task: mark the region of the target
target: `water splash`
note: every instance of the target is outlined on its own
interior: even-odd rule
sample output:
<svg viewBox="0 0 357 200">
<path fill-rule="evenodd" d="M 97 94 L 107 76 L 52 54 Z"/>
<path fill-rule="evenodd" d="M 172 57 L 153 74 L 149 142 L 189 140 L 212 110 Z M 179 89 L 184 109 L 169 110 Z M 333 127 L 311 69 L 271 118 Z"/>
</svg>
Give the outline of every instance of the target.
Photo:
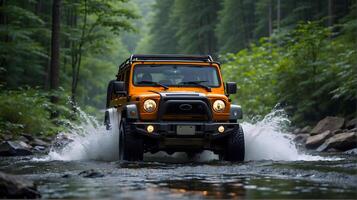
<svg viewBox="0 0 357 200">
<path fill-rule="evenodd" d="M 110 116 L 113 123 L 111 131 L 107 131 L 104 126 L 99 124 L 96 120 L 79 109 L 80 119 L 79 125 L 73 125 L 68 133 L 59 134 L 59 138 L 64 137 L 72 141 L 57 148 L 53 147 L 46 159 L 53 160 L 95 160 L 114 161 L 118 160 L 119 138 L 118 124 L 120 120 L 120 116 L 116 115 Z M 282 110 L 276 110 L 264 117 L 264 119 L 255 123 L 244 122 L 242 124 L 245 135 L 246 160 L 285 160 L 289 161 L 298 160 L 325 160 L 327 159 L 319 156 L 312 156 L 298 151 L 293 141 L 292 135 L 284 132 L 283 128 L 289 124 L 289 121 Z M 208 161 L 218 159 L 218 156 L 209 151 L 205 151 L 194 158 L 195 161 Z M 172 157 L 177 158 L 180 160 L 185 159 L 185 154 L 179 153 L 175 153 Z M 153 157 L 159 157 L 164 158 L 169 156 L 165 153 L 159 153 Z M 149 157 L 153 155 L 145 155 Z"/>
<path fill-rule="evenodd" d="M 305 153 L 299 151 L 293 141 L 293 135 L 288 133 L 283 129 L 290 125 L 290 121 L 288 119 L 283 110 L 275 110 L 264 117 L 264 119 L 253 124 L 247 122 L 243 122 L 242 125 L 245 134 L 245 160 L 284 160 L 288 161 L 299 160 L 324 160 L 324 158 L 319 156 L 312 156 Z"/>
<path fill-rule="evenodd" d="M 109 161 L 118 160 L 119 158 L 118 145 L 119 147 L 119 134 L 118 127 L 120 116 L 116 115 L 111 116 L 112 128 L 110 131 L 106 130 L 105 126 L 99 123 L 97 120 L 83 112 L 82 110 L 78 109 L 80 122 L 79 124 L 71 124 L 71 127 L 68 133 L 62 133 L 57 136 L 59 142 L 64 139 L 69 141 L 68 143 L 63 145 L 59 145 L 59 147 L 52 147 L 48 156 L 48 159 L 53 160 L 98 160 Z"/>
</svg>

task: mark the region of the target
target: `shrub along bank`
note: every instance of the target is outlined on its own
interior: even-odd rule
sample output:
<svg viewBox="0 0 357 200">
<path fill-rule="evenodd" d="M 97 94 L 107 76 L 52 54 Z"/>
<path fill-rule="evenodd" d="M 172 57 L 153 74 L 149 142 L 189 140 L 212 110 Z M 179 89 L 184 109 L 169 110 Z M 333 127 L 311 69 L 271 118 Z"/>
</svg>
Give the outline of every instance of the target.
<svg viewBox="0 0 357 200">
<path fill-rule="evenodd" d="M 318 22 L 310 22 L 298 25 L 296 29 L 270 38 L 261 39 L 258 44 L 253 44 L 248 48 L 240 51 L 236 54 L 228 54 L 224 57 L 223 72 L 226 80 L 236 81 L 240 89 L 237 95 L 231 97 L 244 107 L 245 115 L 248 119 L 258 116 L 263 116 L 271 111 L 276 105 L 285 109 L 295 125 L 302 126 L 315 123 L 327 116 L 341 116 L 347 119 L 352 119 L 356 115 L 357 93 L 357 56 L 356 43 L 357 22 L 348 19 L 346 22 L 332 29 L 321 26 Z"/>
<path fill-rule="evenodd" d="M 2 138 L 11 137 L 17 138 L 23 134 L 27 134 L 40 137 L 51 136 L 64 129 L 62 125 L 65 119 L 70 117 L 70 112 L 64 103 L 56 104 L 58 105 L 53 104 L 49 101 L 50 94 L 36 89 L 20 89 L 18 90 L 3 90 L 0 94 L 0 135 Z M 58 113 L 56 118 L 51 117 L 51 114 L 53 117 L 54 112 Z"/>
</svg>

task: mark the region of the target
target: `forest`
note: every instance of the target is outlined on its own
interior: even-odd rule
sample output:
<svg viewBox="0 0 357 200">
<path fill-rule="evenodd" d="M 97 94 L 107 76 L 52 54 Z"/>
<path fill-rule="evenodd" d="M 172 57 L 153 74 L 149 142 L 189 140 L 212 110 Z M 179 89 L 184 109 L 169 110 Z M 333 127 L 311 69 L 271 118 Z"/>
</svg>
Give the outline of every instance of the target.
<svg viewBox="0 0 357 200">
<path fill-rule="evenodd" d="M 132 53 L 167 54 L 210 54 L 222 64 L 223 76 L 226 81 L 237 81 L 239 89 L 238 93 L 232 97 L 233 101 L 242 105 L 246 120 L 258 119 L 276 108 L 284 108 L 294 125 L 301 126 L 314 123 L 327 116 L 339 116 L 350 118 L 356 117 L 357 97 L 357 7 L 356 0 L 175 0 L 4 0 L 0 0 L 0 135 L 29 133 L 36 135 L 52 135 L 63 129 L 68 120 L 75 120 L 78 107 L 100 119 L 104 107 L 107 83 L 115 77 L 119 64 Z"/>
</svg>

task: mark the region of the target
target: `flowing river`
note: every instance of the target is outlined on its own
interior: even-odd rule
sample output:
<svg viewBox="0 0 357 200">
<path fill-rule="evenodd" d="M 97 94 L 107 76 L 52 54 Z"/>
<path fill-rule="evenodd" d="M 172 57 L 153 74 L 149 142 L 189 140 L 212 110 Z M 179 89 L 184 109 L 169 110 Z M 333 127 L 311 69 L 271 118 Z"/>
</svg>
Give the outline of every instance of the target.
<svg viewBox="0 0 357 200">
<path fill-rule="evenodd" d="M 203 198 L 309 198 L 319 199 L 334 198 L 357 198 L 357 156 L 343 154 L 307 152 L 293 143 L 291 135 L 283 131 L 288 122 L 281 111 L 275 111 L 267 116 L 261 121 L 254 124 L 248 123 L 243 123 L 243 128 L 245 132 L 246 161 L 241 163 L 234 163 L 219 161 L 217 156 L 211 152 L 206 151 L 192 159 L 188 159 L 184 153 L 176 153 L 170 156 L 164 153 L 146 154 L 144 162 L 118 162 L 118 137 L 117 130 L 106 131 L 105 127 L 81 111 L 81 123 L 77 125 L 72 125 L 71 132 L 64 134 L 73 141 L 67 144 L 55 143 L 48 155 L 38 155 L 30 157 L 20 157 L 0 158 L 0 171 L 22 175 L 36 183 L 43 198 L 118 198 L 171 199 L 178 198 L 182 199 Z M 80 173 L 86 170 L 93 170 L 97 175 L 91 178 L 85 177 Z M 64 136 L 59 134 L 59 138 Z"/>
</svg>

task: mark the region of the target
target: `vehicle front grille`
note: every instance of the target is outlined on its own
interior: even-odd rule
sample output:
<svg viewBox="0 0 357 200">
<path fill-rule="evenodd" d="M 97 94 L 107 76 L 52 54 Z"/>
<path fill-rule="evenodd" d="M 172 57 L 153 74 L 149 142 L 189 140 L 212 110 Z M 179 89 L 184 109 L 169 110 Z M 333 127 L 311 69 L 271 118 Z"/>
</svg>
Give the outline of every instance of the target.
<svg viewBox="0 0 357 200">
<path fill-rule="evenodd" d="M 170 99 L 172 100 L 167 100 L 162 102 L 160 106 L 160 109 L 159 114 L 162 120 L 171 121 L 207 121 L 211 119 L 211 111 L 207 101 L 194 99 L 190 100 L 189 99 L 185 100 L 178 100 Z"/>
</svg>

